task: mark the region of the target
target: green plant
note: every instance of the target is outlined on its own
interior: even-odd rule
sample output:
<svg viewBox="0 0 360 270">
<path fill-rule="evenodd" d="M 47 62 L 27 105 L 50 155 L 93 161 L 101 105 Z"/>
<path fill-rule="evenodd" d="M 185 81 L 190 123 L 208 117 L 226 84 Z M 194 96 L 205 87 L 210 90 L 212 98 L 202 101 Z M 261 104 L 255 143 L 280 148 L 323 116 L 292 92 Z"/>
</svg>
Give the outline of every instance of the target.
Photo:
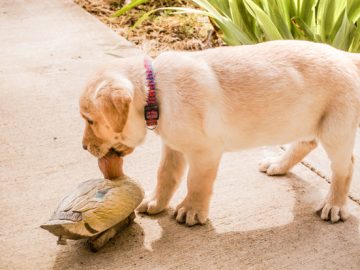
<svg viewBox="0 0 360 270">
<path fill-rule="evenodd" d="M 120 16 L 124 14 L 128 11 L 142 4 L 149 2 L 149 0 L 133 0 L 128 4 L 124 6 L 119 10 L 115 12 L 112 16 L 112 17 L 116 17 Z"/>
<path fill-rule="evenodd" d="M 177 13 L 195 13 L 201 15 L 208 16 L 217 32 L 228 45 L 251 44 L 268 40 L 289 39 L 299 39 L 327 43 L 337 48 L 348 51 L 355 52 L 360 52 L 360 0 L 206 0 L 191 0 L 195 3 L 202 9 L 197 9 L 174 7 L 162 8 L 150 11 L 143 16 L 135 23 L 134 28 L 139 25 L 151 14 L 159 10 L 171 9 Z M 118 16 L 127 11 L 123 9 L 113 15 Z M 146 0 L 134 0 L 131 4 L 138 2 L 146 2 Z"/>
</svg>

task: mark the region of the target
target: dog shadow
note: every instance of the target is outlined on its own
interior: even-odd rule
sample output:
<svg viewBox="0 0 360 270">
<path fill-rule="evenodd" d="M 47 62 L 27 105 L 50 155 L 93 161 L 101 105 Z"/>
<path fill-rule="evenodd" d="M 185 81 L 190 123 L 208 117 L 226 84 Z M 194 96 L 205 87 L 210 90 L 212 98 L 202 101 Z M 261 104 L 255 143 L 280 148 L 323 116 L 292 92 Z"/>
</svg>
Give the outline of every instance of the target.
<svg viewBox="0 0 360 270">
<path fill-rule="evenodd" d="M 315 269 L 337 269 L 341 268 L 356 269 L 360 266 L 360 248 L 359 221 L 353 215 L 347 221 L 334 224 L 322 221 L 315 213 L 314 203 L 309 201 L 307 197 L 309 193 L 321 197 L 317 188 L 293 174 L 289 174 L 286 178 L 282 178 L 278 181 L 287 181 L 294 196 L 294 202 L 292 211 L 293 217 L 290 222 L 277 226 L 273 226 L 265 224 L 260 228 L 237 231 L 236 226 L 225 232 L 218 231 L 221 225 L 216 226 L 210 221 L 204 226 L 187 227 L 183 225 L 179 225 L 172 216 L 173 210 L 154 216 L 138 215 L 134 223 L 113 239 L 98 254 L 88 251 L 83 242 L 74 242 L 67 246 L 61 247 L 52 269 L 200 269 Z M 269 224 L 273 224 L 272 216 L 265 210 L 262 215 L 269 215 Z M 235 202 L 238 208 L 241 208 L 240 202 Z M 222 225 L 229 225 L 225 219 Z"/>
</svg>

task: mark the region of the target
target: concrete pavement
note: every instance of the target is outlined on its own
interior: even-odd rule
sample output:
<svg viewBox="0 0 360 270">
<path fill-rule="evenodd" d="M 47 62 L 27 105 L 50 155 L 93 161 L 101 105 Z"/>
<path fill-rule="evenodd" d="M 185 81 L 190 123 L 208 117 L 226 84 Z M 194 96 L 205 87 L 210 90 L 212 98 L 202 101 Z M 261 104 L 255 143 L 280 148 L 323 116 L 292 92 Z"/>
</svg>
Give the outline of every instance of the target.
<svg viewBox="0 0 360 270">
<path fill-rule="evenodd" d="M 57 246 L 55 237 L 38 227 L 47 220 L 60 198 L 79 183 L 87 179 L 100 176 L 95 159 L 80 148 L 83 124 L 78 112 L 78 97 L 89 74 L 99 65 L 115 58 L 107 53 L 109 48 L 119 43 L 123 44 L 120 52 L 123 56 L 140 53 L 105 26 L 69 0 L 0 2 L 0 203 L 1 207 L 0 230 L 0 269 L 360 269 L 360 234 L 359 230 L 360 210 L 359 204 L 349 200 L 351 216 L 347 222 L 332 225 L 322 221 L 315 214 L 315 210 L 327 192 L 329 185 L 324 179 L 303 165 L 298 165 L 286 177 L 269 177 L 257 171 L 257 164 L 265 155 L 281 153 L 280 147 L 264 148 L 224 155 L 219 172 L 210 211 L 210 221 L 207 225 L 188 228 L 177 224 L 171 216 L 172 210 L 154 217 L 138 216 L 135 223 L 114 239 L 101 251 L 95 254 L 88 251 L 82 242 L 71 242 L 66 246 Z M 157 137 L 150 133 L 147 142 L 126 159 L 125 172 L 140 181 L 147 191 L 154 187 L 156 170 L 160 154 L 160 143 Z M 321 174 L 328 175 L 327 160 L 319 149 L 306 160 Z M 360 178 L 358 161 L 351 192 L 354 198 L 360 198 Z M 170 204 L 173 208 L 181 199 L 185 193 L 185 181 Z M 358 160 L 360 156 L 360 141 L 358 137 L 356 149 Z"/>
</svg>

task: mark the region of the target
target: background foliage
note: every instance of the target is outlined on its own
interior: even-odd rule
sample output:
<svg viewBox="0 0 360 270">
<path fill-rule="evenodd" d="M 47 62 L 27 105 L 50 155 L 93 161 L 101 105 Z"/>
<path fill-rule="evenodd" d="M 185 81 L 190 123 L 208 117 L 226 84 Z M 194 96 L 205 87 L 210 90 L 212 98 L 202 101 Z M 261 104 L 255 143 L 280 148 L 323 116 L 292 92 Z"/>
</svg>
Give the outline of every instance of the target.
<svg viewBox="0 0 360 270">
<path fill-rule="evenodd" d="M 206 0 L 191 0 L 201 9 L 195 9 L 179 7 L 169 7 L 153 10 L 145 14 L 135 23 L 134 27 L 138 26 L 151 14 L 160 10 L 171 10 L 177 13 L 193 13 L 208 16 L 217 32 L 227 45 L 251 44 L 268 40 L 291 39 L 300 39 L 326 43 L 343 50 L 354 52 L 360 52 L 360 0 Z M 133 0 L 132 2 L 115 13 L 113 16 L 119 16 L 138 5 L 146 2 L 149 0 Z"/>
</svg>

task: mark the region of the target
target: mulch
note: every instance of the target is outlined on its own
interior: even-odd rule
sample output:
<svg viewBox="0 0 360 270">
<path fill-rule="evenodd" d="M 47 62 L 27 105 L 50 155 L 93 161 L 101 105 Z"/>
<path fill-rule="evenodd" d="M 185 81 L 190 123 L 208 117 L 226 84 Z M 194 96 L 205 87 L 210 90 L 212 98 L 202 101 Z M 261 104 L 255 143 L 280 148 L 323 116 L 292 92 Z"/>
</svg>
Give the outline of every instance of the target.
<svg viewBox="0 0 360 270">
<path fill-rule="evenodd" d="M 213 28 L 207 17 L 191 14 L 174 14 L 169 11 L 160 11 L 155 13 L 147 19 L 137 28 L 133 28 L 134 23 L 144 14 L 149 11 L 162 7 L 187 7 L 196 8 L 190 1 L 178 0 L 152 0 L 129 11 L 125 14 L 116 18 L 111 18 L 111 15 L 125 4 L 123 0 L 113 1 L 115 0 L 74 0 L 74 1 L 107 25 L 116 32 L 138 46 L 150 55 L 155 56 L 163 51 L 172 50 L 201 50 L 207 48 L 221 46 L 223 43 L 213 30 Z"/>
</svg>

